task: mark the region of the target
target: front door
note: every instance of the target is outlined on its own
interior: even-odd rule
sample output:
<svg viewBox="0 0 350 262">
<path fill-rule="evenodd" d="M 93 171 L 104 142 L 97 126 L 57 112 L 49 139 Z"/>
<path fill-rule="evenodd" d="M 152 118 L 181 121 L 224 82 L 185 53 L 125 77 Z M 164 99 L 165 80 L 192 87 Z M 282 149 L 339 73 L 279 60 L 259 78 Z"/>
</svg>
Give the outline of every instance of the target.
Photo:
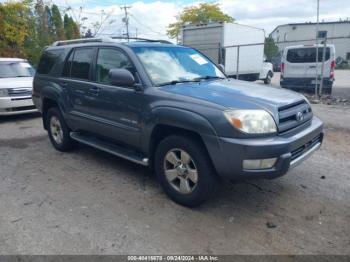
<svg viewBox="0 0 350 262">
<path fill-rule="evenodd" d="M 135 70 L 128 56 L 120 49 L 113 47 L 102 47 L 98 49 L 93 79 L 98 92 L 98 104 L 96 104 L 96 108 L 91 108 L 98 122 L 102 123 L 103 127 L 103 135 L 111 138 L 121 143 L 134 147 L 140 147 L 140 142 L 141 117 L 143 110 L 143 93 L 138 91 L 131 87 L 115 86 L 111 85 L 109 79 L 109 69 L 126 69 L 135 75 Z"/>
</svg>

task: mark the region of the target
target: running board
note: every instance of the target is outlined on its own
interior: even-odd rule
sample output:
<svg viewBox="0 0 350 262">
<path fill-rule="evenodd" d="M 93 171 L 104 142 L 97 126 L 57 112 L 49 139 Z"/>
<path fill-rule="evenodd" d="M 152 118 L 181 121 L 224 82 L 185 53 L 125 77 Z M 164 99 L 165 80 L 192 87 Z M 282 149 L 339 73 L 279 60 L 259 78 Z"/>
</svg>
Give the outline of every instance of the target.
<svg viewBox="0 0 350 262">
<path fill-rule="evenodd" d="M 148 158 L 144 158 L 141 154 L 114 144 L 106 141 L 104 141 L 95 137 L 86 135 L 78 132 L 71 132 L 70 135 L 71 138 L 79 142 L 90 146 L 117 156 L 128 160 L 133 162 L 144 166 L 148 166 Z"/>
</svg>

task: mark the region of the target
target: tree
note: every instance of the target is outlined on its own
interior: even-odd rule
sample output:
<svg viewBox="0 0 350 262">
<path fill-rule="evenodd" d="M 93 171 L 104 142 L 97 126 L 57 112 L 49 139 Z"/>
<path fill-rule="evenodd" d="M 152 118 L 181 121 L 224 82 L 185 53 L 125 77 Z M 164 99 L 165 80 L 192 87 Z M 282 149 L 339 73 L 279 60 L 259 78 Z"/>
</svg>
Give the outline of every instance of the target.
<svg viewBox="0 0 350 262">
<path fill-rule="evenodd" d="M 72 17 L 70 17 L 66 14 L 65 13 L 64 20 L 64 29 L 66 37 L 68 40 L 76 38 L 80 38 L 80 30 L 78 25 L 74 21 Z"/>
<path fill-rule="evenodd" d="M 92 35 L 91 29 L 88 29 L 85 34 L 84 36 L 85 38 L 89 38 L 93 37 L 93 33 Z"/>
<path fill-rule="evenodd" d="M 271 60 L 271 58 L 277 55 L 279 51 L 278 47 L 275 43 L 273 38 L 270 36 L 265 38 L 264 52 L 267 59 L 270 60 Z"/>
<path fill-rule="evenodd" d="M 0 3 L 0 56 L 17 56 L 21 57 L 24 56 L 24 43 L 25 39 L 28 34 L 28 25 L 26 17 L 29 10 L 29 6 L 22 2 L 6 2 L 4 3 Z"/>
<path fill-rule="evenodd" d="M 53 43 L 54 41 L 66 39 L 66 31 L 70 39 L 81 37 L 79 25 L 69 15 L 65 15 L 64 22 L 57 6 L 53 6 L 45 5 L 43 0 L 19 0 L 17 1 L 0 2 L 0 56 L 13 57 L 20 57 L 27 58 L 32 64 L 36 65 L 44 47 Z"/>
<path fill-rule="evenodd" d="M 182 27 L 186 24 L 205 24 L 211 22 L 234 22 L 235 19 L 221 11 L 219 4 L 202 3 L 197 6 L 193 6 L 187 7 L 177 16 L 177 20 L 175 23 L 169 24 L 168 28 L 167 33 L 170 38 L 176 38 L 180 33 Z"/>
<path fill-rule="evenodd" d="M 51 10 L 52 17 L 52 21 L 54 29 L 55 38 L 58 40 L 63 40 L 66 38 L 63 25 L 62 17 L 57 5 L 52 5 Z"/>
</svg>

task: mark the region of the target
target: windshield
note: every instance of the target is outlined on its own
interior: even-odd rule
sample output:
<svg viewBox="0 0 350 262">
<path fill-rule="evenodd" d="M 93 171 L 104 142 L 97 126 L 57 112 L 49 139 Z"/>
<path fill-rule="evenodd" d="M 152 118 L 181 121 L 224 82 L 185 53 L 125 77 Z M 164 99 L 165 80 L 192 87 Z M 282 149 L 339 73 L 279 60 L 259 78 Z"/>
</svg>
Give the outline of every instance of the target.
<svg viewBox="0 0 350 262">
<path fill-rule="evenodd" d="M 199 81 L 200 79 L 225 78 L 224 74 L 208 59 L 193 49 L 173 46 L 175 47 L 134 47 L 132 48 L 143 64 L 149 76 L 155 85 L 161 85 L 192 81 Z"/>
<path fill-rule="evenodd" d="M 34 76 L 34 70 L 29 63 L 25 62 L 19 62 L 15 61 L 17 62 L 0 62 L 0 78 L 4 78 L 23 77 L 30 77 Z"/>
</svg>

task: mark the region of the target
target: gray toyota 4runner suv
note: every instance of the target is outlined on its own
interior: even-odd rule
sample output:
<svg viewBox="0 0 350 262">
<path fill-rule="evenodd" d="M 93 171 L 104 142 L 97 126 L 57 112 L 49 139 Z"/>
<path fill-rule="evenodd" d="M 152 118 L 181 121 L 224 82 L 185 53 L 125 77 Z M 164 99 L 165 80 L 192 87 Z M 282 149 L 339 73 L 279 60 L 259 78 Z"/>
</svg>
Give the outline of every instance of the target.
<svg viewBox="0 0 350 262">
<path fill-rule="evenodd" d="M 277 88 L 263 86 L 227 78 L 221 70 L 205 56 L 193 49 L 159 41 L 138 40 L 126 43 L 109 39 L 91 39 L 57 42 L 44 50 L 34 80 L 33 100 L 36 106 L 42 113 L 44 126 L 54 147 L 60 151 L 68 151 L 78 142 L 94 147 L 131 161 L 154 169 L 161 185 L 168 196 L 177 203 L 187 206 L 195 206 L 204 202 L 213 191 L 219 178 L 226 180 L 242 180 L 254 178 L 275 178 L 285 174 L 304 160 L 320 147 L 323 139 L 323 124 L 312 112 L 310 105 L 304 97 L 297 93 Z"/>
</svg>

